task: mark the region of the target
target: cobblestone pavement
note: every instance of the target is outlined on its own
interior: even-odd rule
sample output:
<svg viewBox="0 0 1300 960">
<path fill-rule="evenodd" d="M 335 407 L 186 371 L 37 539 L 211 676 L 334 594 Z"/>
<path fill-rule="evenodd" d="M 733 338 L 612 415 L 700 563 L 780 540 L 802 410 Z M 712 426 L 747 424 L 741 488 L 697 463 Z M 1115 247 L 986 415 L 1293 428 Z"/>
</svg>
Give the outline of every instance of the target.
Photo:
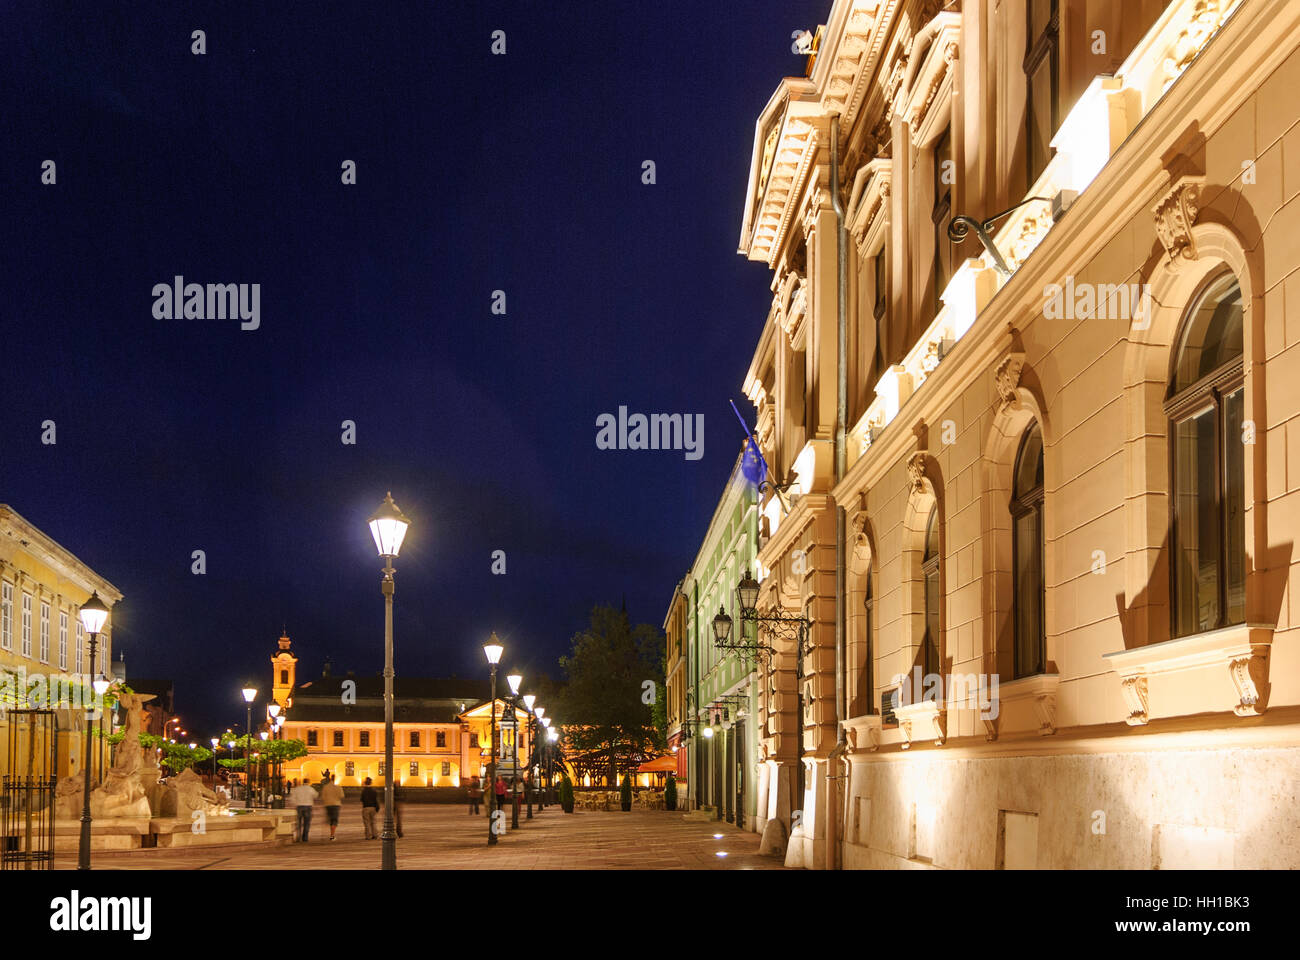
<svg viewBox="0 0 1300 960">
<path fill-rule="evenodd" d="M 758 856 L 759 836 L 721 821 L 687 821 L 682 813 L 658 811 L 605 812 L 580 810 L 567 816 L 557 807 L 549 807 L 529 822 L 521 810 L 519 829 L 507 832 L 493 848 L 487 845 L 487 816 L 471 817 L 461 805 L 408 805 L 403 812 L 404 837 L 397 842 L 398 869 L 454 870 L 469 869 L 783 869 L 781 859 Z M 92 854 L 93 869 L 210 869 L 214 870 L 379 869 L 380 840 L 365 840 L 357 805 L 345 806 L 336 841 L 330 842 L 321 807 L 315 809 L 309 844 L 244 845 L 192 850 L 160 850 Z M 76 866 L 76 852 L 59 853 L 55 866 L 70 869 Z"/>
</svg>

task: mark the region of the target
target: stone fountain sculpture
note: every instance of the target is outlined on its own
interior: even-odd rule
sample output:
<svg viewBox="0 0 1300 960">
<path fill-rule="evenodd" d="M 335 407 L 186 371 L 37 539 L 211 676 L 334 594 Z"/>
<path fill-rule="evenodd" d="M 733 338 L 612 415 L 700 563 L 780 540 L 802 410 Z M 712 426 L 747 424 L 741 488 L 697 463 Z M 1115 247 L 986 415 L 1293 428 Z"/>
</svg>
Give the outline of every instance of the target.
<svg viewBox="0 0 1300 960">
<path fill-rule="evenodd" d="M 106 775 L 104 783 L 92 790 L 90 801 L 91 815 L 94 820 L 134 817 L 150 817 L 160 809 L 166 788 L 159 784 L 160 772 L 154 755 L 142 747 L 138 738 L 143 726 L 143 706 L 155 695 L 124 693 L 119 697 L 126 716 L 123 740 L 117 749 L 115 762 Z M 89 771 L 86 763 L 77 773 L 62 779 L 56 787 L 56 817 L 60 819 L 78 819 L 82 815 L 84 778 Z"/>
</svg>

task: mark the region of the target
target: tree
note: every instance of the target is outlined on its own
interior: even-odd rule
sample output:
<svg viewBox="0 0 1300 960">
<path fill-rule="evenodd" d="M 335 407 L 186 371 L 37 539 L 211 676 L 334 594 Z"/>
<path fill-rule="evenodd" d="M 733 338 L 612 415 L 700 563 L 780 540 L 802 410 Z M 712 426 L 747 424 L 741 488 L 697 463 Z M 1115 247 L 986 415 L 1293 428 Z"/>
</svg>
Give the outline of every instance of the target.
<svg viewBox="0 0 1300 960">
<path fill-rule="evenodd" d="M 567 683 L 557 695 L 571 752 L 603 752 L 610 783 L 617 782 L 619 759 L 646 755 L 649 751 L 662 750 L 663 741 L 654 724 L 653 706 L 663 700 L 660 690 L 663 680 L 663 634 L 650 624 L 631 625 L 626 612 L 605 605 L 593 608 L 589 628 L 573 636 L 571 653 L 560 660 Z M 653 699 L 646 696 L 647 691 L 654 691 Z"/>
</svg>

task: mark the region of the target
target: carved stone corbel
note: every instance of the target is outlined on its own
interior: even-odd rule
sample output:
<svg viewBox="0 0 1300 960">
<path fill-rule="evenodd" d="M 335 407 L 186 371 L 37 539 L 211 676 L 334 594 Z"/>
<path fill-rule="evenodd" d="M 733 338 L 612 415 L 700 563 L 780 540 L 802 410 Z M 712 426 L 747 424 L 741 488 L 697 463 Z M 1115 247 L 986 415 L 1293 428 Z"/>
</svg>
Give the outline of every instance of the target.
<svg viewBox="0 0 1300 960">
<path fill-rule="evenodd" d="M 1144 725 L 1149 722 L 1148 707 L 1148 696 L 1147 677 L 1141 673 L 1121 678 L 1122 692 L 1129 710 L 1126 722 L 1130 726 Z"/>
<path fill-rule="evenodd" d="M 1018 389 L 1024 364 L 1025 355 L 1021 353 L 1010 353 L 998 365 L 995 370 L 995 383 L 999 398 L 999 412 L 1003 412 L 1019 404 Z"/>
<path fill-rule="evenodd" d="M 1230 675 L 1238 696 L 1238 704 L 1234 706 L 1234 713 L 1240 717 L 1261 715 L 1265 710 L 1267 698 L 1263 692 L 1267 690 L 1268 665 L 1265 656 L 1254 654 L 1236 658 L 1229 663 Z"/>
<path fill-rule="evenodd" d="M 1039 736 L 1049 736 L 1055 733 L 1056 698 L 1054 693 L 1050 694 L 1041 694 L 1035 697 L 1033 704 L 1035 714 L 1039 725 L 1038 730 Z"/>
<path fill-rule="evenodd" d="M 924 489 L 926 458 L 926 453 L 918 451 L 909 458 L 907 464 L 909 487 L 914 493 L 921 493 Z"/>
<path fill-rule="evenodd" d="M 1205 177 L 1188 175 L 1178 179 L 1152 210 L 1155 221 L 1155 232 L 1166 252 L 1170 264 L 1174 264 L 1180 256 L 1188 260 L 1197 260 L 1198 254 L 1192 230 L 1200 211 L 1198 200 Z"/>
</svg>

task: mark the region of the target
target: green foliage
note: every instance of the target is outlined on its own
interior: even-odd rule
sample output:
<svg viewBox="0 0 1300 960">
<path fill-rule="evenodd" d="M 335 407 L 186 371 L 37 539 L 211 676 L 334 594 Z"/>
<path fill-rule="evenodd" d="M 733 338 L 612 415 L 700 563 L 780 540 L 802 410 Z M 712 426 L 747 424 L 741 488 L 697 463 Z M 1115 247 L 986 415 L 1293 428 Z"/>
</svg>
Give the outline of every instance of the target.
<svg viewBox="0 0 1300 960">
<path fill-rule="evenodd" d="M 575 802 L 573 785 L 567 774 L 562 776 L 559 787 L 559 798 L 562 809 L 567 813 L 572 813 L 574 808 Z"/>
<path fill-rule="evenodd" d="M 624 809 L 630 809 L 633 793 L 631 778 L 625 773 L 620 788 L 620 801 Z"/>
<path fill-rule="evenodd" d="M 240 772 L 244 771 L 245 761 L 241 758 L 236 759 L 218 759 L 219 766 L 231 771 Z"/>
<path fill-rule="evenodd" d="M 670 773 L 667 778 L 665 789 L 665 809 L 669 811 L 675 811 L 677 807 L 677 799 L 678 799 L 675 775 Z"/>
<path fill-rule="evenodd" d="M 599 606 L 592 610 L 589 628 L 573 636 L 571 652 L 560 660 L 567 682 L 557 694 L 558 704 L 555 713 L 566 721 L 565 735 L 572 753 L 603 751 L 608 755 L 611 774 L 618 770 L 618 758 L 635 752 L 652 753 L 662 749 L 664 741 L 655 724 L 655 708 L 664 703 L 663 633 L 647 623 L 632 626 L 625 611 Z M 646 703 L 644 682 L 654 683 L 655 701 Z"/>
</svg>

